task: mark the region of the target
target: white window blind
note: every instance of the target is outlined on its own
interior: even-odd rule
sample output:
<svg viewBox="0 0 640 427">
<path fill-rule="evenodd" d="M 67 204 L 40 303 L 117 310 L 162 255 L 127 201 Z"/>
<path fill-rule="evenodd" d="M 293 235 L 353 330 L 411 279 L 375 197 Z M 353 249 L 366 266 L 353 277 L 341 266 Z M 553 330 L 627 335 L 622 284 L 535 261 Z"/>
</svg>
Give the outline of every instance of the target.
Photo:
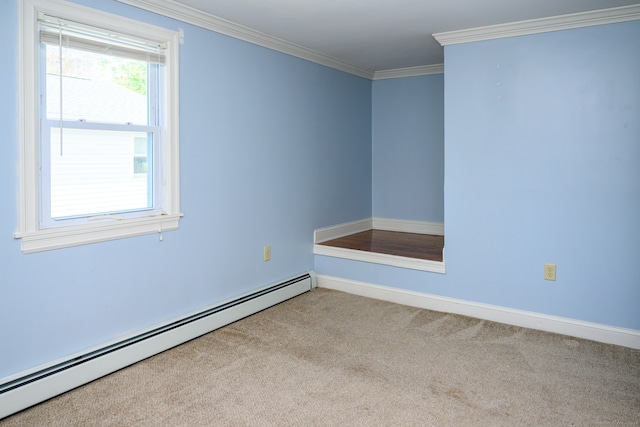
<svg viewBox="0 0 640 427">
<path fill-rule="evenodd" d="M 67 47 L 91 52 L 164 65 L 166 61 L 165 53 L 166 47 L 163 43 L 154 42 L 98 28 L 86 26 L 70 21 L 45 15 L 41 15 L 39 20 L 40 24 L 40 41 L 45 44 Z"/>
</svg>

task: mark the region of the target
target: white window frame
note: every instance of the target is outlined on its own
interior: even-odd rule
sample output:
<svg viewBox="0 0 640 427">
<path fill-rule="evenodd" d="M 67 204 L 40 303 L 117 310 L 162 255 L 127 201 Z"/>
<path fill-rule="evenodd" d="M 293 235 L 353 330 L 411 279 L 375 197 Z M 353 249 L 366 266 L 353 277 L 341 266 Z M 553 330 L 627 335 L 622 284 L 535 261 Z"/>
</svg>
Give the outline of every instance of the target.
<svg viewBox="0 0 640 427">
<path fill-rule="evenodd" d="M 178 84 L 178 48 L 180 40 L 180 33 L 61 0 L 21 0 L 20 6 L 19 75 L 19 173 L 18 228 L 13 237 L 21 240 L 23 253 L 30 253 L 141 235 L 176 230 L 183 215 L 180 211 L 179 177 Z M 167 47 L 165 68 L 160 90 L 162 101 L 161 121 L 163 136 L 163 143 L 159 174 L 160 188 L 155 190 L 162 192 L 163 207 L 160 214 L 135 218 L 107 218 L 86 224 L 44 228 L 40 224 L 40 151 L 38 86 L 39 82 L 39 52 L 38 17 L 42 13 L 137 37 L 162 41 Z"/>
</svg>

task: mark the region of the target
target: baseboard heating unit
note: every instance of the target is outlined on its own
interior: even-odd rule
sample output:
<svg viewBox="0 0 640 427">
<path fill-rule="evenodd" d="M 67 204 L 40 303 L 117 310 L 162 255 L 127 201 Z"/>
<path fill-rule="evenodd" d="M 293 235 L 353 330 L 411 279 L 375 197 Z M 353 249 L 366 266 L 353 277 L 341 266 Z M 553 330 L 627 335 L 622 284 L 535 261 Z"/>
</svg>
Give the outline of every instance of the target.
<svg viewBox="0 0 640 427">
<path fill-rule="evenodd" d="M 106 375 L 231 323 L 306 292 L 315 287 L 315 277 L 311 271 L 302 275 L 242 296 L 232 300 L 185 316 L 106 344 L 4 379 L 0 385 L 0 419 L 19 411 Z"/>
</svg>

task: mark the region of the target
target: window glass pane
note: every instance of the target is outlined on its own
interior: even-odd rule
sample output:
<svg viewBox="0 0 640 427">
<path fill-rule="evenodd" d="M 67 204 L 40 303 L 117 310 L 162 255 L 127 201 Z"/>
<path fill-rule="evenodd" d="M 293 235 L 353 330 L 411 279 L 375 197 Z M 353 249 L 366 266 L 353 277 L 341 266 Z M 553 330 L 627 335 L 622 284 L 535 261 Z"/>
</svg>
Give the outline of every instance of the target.
<svg viewBox="0 0 640 427">
<path fill-rule="evenodd" d="M 46 44 L 46 115 L 49 120 L 60 120 L 60 89 L 62 85 L 62 102 L 63 120 L 124 124 L 129 123 L 145 125 L 149 124 L 149 116 L 147 95 L 148 83 L 148 70 L 150 66 L 147 62 L 118 58 L 106 55 L 68 48 L 62 48 L 62 79 L 60 75 L 60 47 Z"/>
<path fill-rule="evenodd" d="M 138 174 L 143 173 L 147 174 L 147 157 L 138 156 L 134 156 L 134 173 Z"/>
<path fill-rule="evenodd" d="M 143 137 L 136 137 L 134 140 L 134 154 L 137 155 L 142 156 L 146 156 L 147 154 L 147 146 L 148 142 L 146 137 L 142 138 Z"/>
<path fill-rule="evenodd" d="M 149 143 L 147 138 L 136 137 L 134 141 L 134 173 L 138 174 L 143 173 L 147 173 L 148 169 L 147 164 L 147 159 L 148 145 Z"/>
<path fill-rule="evenodd" d="M 51 129 L 50 145 L 51 167 L 50 171 L 51 199 L 51 218 L 58 218 L 91 215 L 152 208 L 152 186 L 146 172 L 147 158 L 150 152 L 144 157 L 144 171 L 135 171 L 131 164 L 136 139 L 151 141 L 151 135 L 144 132 L 112 131 L 105 131 L 63 128 L 63 145 L 61 154 L 60 139 L 60 127 Z"/>
</svg>

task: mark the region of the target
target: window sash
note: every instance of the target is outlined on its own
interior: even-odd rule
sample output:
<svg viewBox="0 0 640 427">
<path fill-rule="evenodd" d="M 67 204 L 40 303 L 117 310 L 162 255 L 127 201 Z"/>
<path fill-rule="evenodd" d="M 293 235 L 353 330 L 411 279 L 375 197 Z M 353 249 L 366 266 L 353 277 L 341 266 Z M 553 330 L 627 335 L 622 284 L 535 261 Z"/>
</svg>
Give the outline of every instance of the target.
<svg viewBox="0 0 640 427">
<path fill-rule="evenodd" d="M 136 49 L 130 49 L 122 45 L 108 44 L 101 45 L 99 37 L 112 37 L 112 32 L 101 34 L 102 29 L 70 24 L 66 20 L 64 28 L 59 25 L 58 34 L 48 32 L 51 28 L 56 29 L 47 22 L 39 21 L 41 50 L 40 60 L 41 99 L 45 100 L 41 105 L 40 149 L 41 157 L 40 188 L 40 216 L 39 226 L 42 230 L 90 223 L 97 219 L 118 219 L 135 218 L 160 214 L 163 210 L 162 190 L 159 177 L 162 141 L 163 134 L 160 123 L 159 99 L 158 95 L 161 67 L 165 56 L 155 55 L 155 59 L 163 59 L 148 61 L 153 55 L 153 48 L 149 52 Z M 64 129 L 92 130 L 128 133 L 135 132 L 143 132 L 150 136 L 151 144 L 144 186 L 146 190 L 146 206 L 136 203 L 128 204 L 114 198 L 111 203 L 107 200 L 92 205 L 86 202 L 86 197 L 78 197 L 78 210 L 69 215 L 57 215 L 51 203 L 63 201 L 55 196 L 52 178 L 53 168 L 51 146 L 52 142 L 51 132 L 61 132 L 61 149 L 64 145 Z M 147 80 L 147 120 L 145 124 L 137 123 L 114 123 L 64 119 L 64 109 L 61 113 L 60 119 L 47 118 L 46 50 L 43 45 L 49 43 L 57 47 L 68 48 L 141 61 L 150 62 Z M 104 190 L 114 189 L 119 185 L 114 183 L 117 179 L 115 174 L 109 178 L 114 185 L 105 185 Z M 112 209 L 96 210 L 91 208 L 107 205 L 120 207 L 123 209 Z M 133 146 L 129 164 L 133 175 Z M 73 204 L 66 209 L 66 213 L 72 213 Z M 122 199 L 126 199 L 126 193 L 130 192 L 129 188 L 122 195 Z M 139 176 L 133 180 L 138 181 L 141 177 Z M 105 199 L 110 198 L 103 192 Z M 97 193 L 102 191 L 95 187 Z M 62 38 L 63 46 L 59 44 Z M 91 157 L 89 153 L 87 159 Z"/>
<path fill-rule="evenodd" d="M 98 117 L 88 118 L 88 116 L 80 116 L 70 117 L 65 113 L 64 108 L 65 92 L 63 88 L 65 86 L 63 78 L 71 77 L 58 74 L 47 74 L 46 68 L 47 52 L 45 48 L 41 49 L 40 58 L 41 65 L 44 69 L 40 71 L 39 81 L 40 85 L 40 99 L 43 101 L 40 106 L 40 114 L 41 118 L 68 120 L 80 120 L 105 123 L 119 123 L 112 118 L 106 121 L 103 115 L 102 120 Z M 132 118 L 118 122 L 122 124 L 129 124 L 159 126 L 161 123 L 160 99 L 159 94 L 163 69 L 157 64 L 149 64 L 147 68 L 146 118 L 142 124 L 141 120 L 136 121 Z M 47 76 L 56 78 L 58 87 L 54 93 L 53 100 L 59 100 L 62 95 L 63 103 L 61 111 L 57 101 L 53 108 L 55 114 L 50 114 L 49 107 L 48 90 L 47 85 L 51 83 Z"/>
<path fill-rule="evenodd" d="M 52 177 L 51 138 L 52 132 L 59 132 L 60 121 L 42 119 L 40 149 L 42 162 L 40 178 L 41 212 L 40 228 L 48 228 L 72 225 L 85 224 L 95 219 L 100 219 L 113 215 L 116 219 L 131 218 L 162 213 L 162 206 L 159 175 L 159 160 L 161 156 L 161 128 L 152 126 L 101 124 L 81 122 L 62 122 L 62 129 L 77 130 L 120 132 L 124 134 L 130 134 L 135 132 L 146 133 L 151 137 L 151 143 L 146 183 L 147 189 L 147 206 L 118 210 L 110 210 L 90 212 L 54 218 L 51 211 L 52 201 Z M 131 176 L 134 176 L 132 161 L 127 165 L 131 166 Z M 130 154 L 132 160 L 134 155 L 132 145 Z"/>
</svg>

